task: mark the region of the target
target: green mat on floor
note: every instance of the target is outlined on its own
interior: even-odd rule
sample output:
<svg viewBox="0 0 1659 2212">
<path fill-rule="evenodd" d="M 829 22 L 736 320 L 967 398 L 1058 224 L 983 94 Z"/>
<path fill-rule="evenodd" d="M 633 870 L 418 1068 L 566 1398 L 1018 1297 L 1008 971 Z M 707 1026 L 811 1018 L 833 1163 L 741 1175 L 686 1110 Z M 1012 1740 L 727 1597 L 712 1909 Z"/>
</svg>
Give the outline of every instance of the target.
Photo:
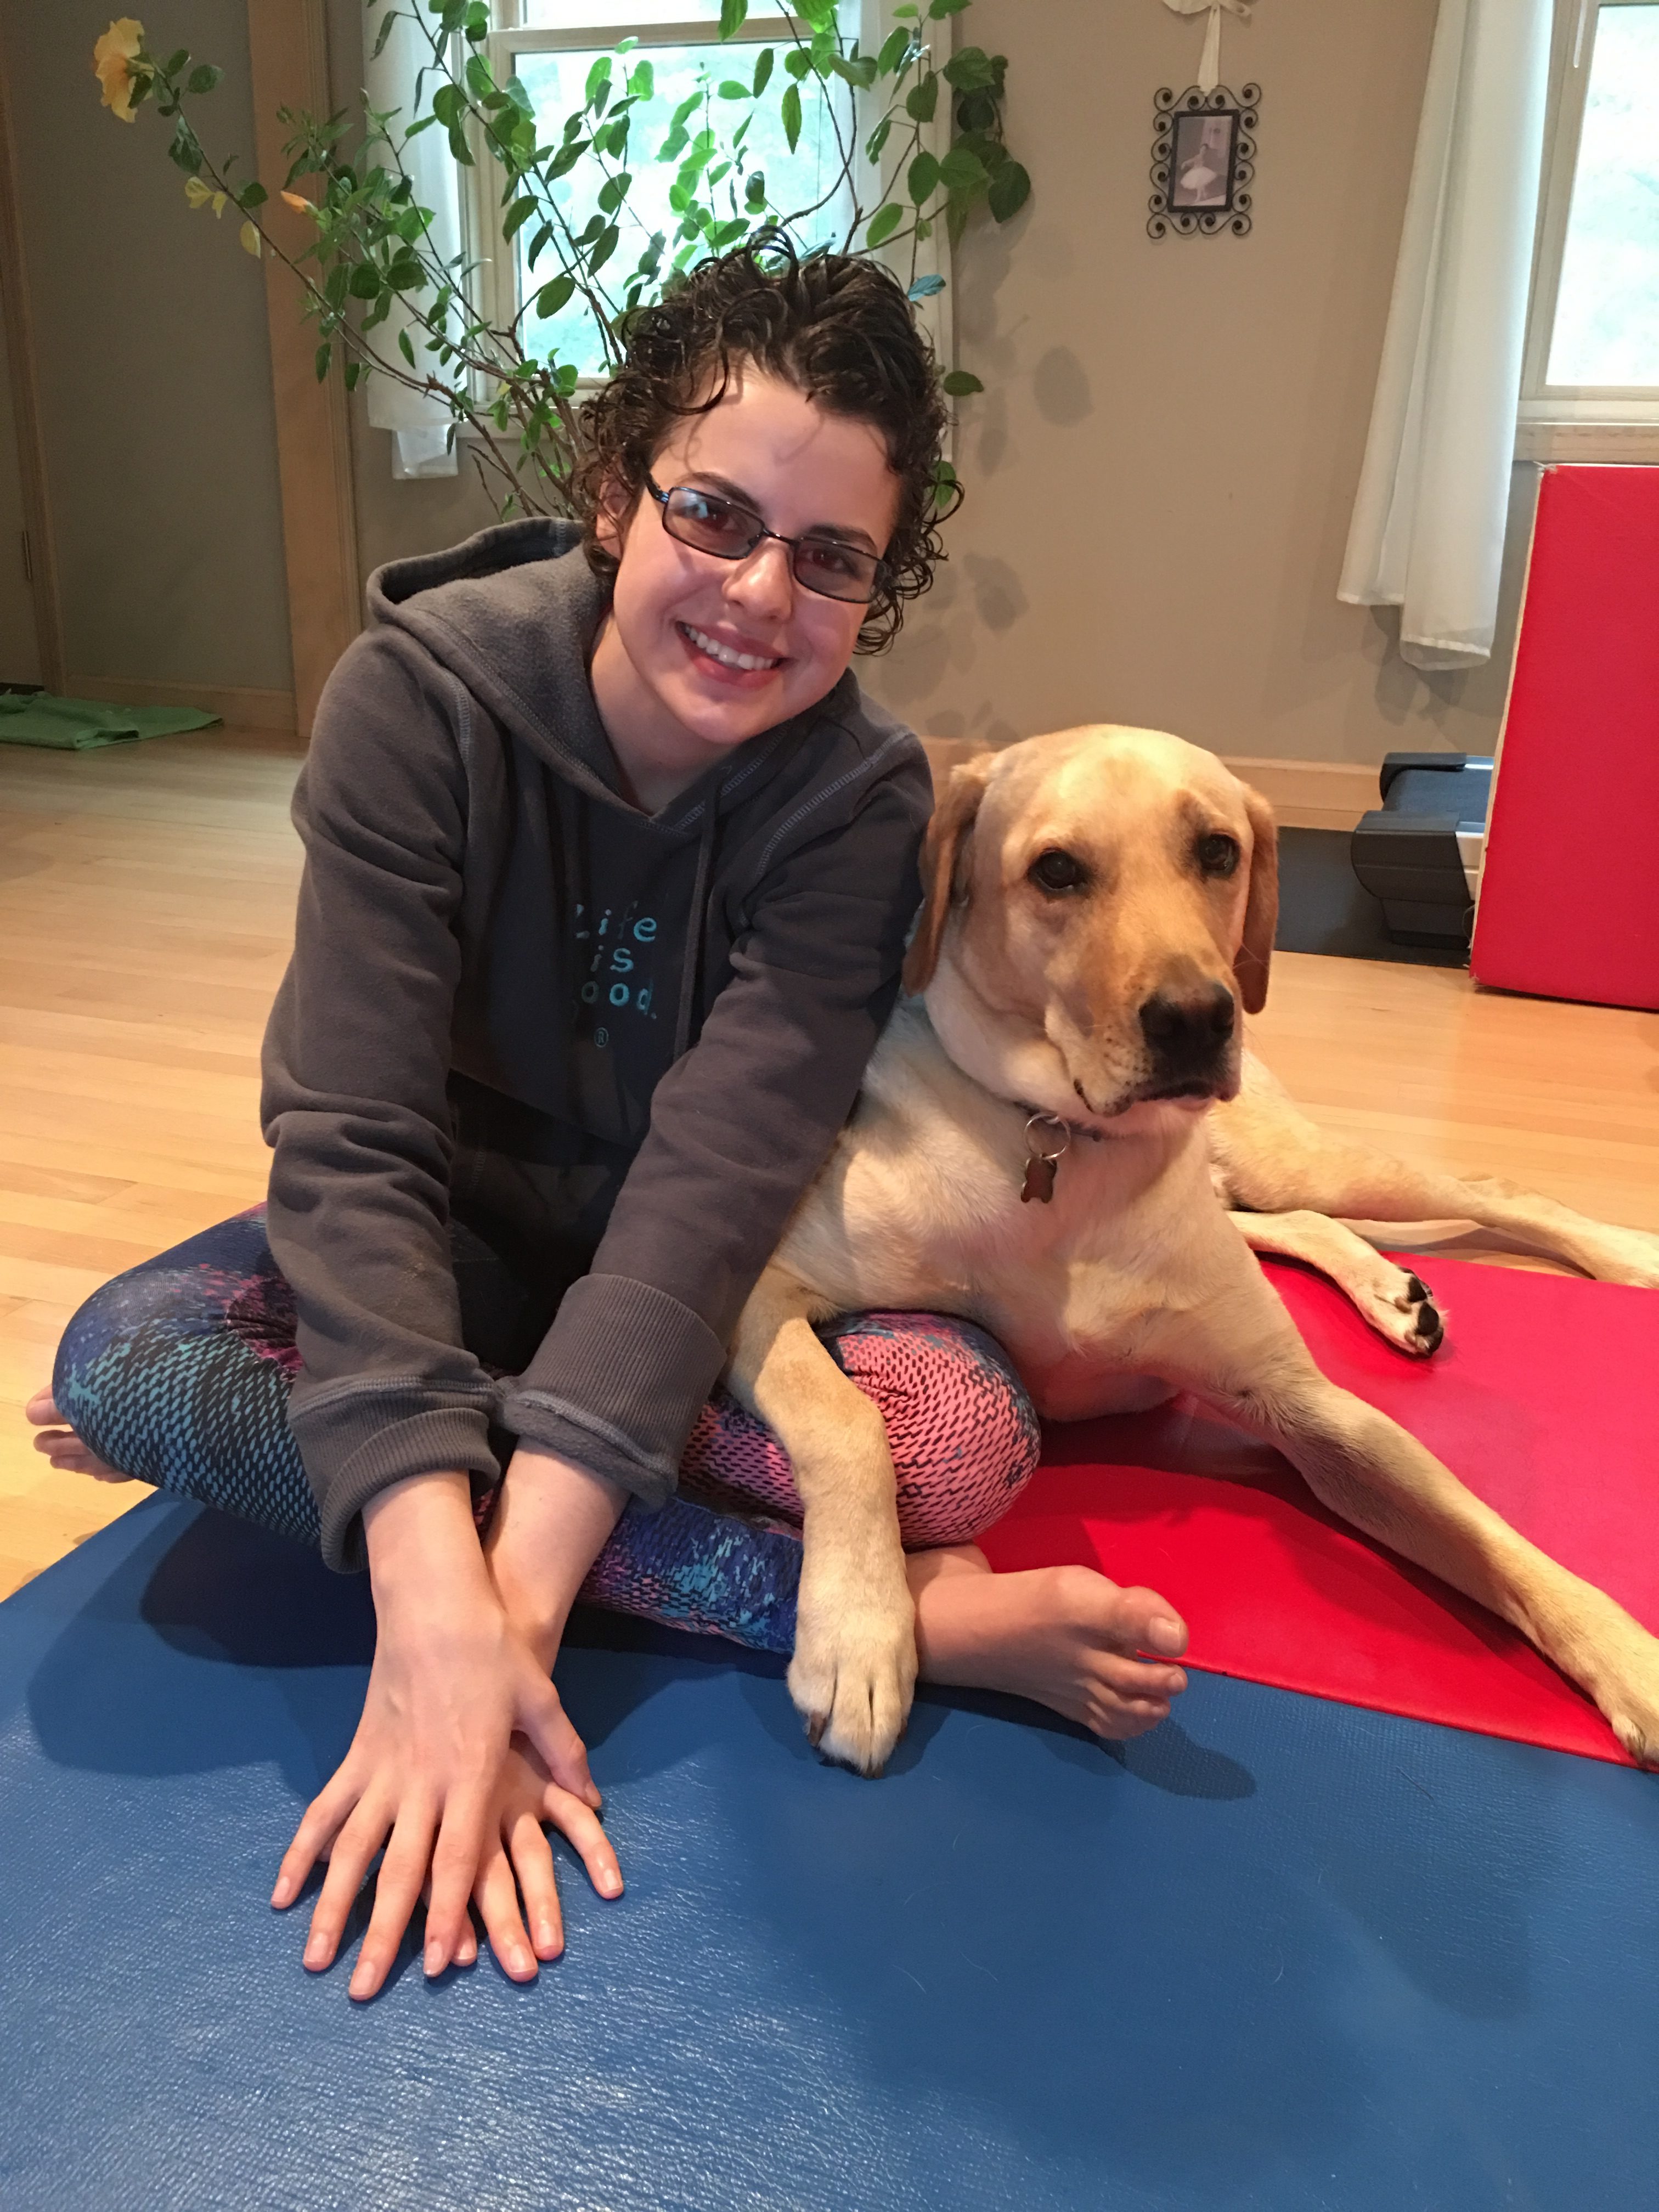
<svg viewBox="0 0 1659 2212">
<path fill-rule="evenodd" d="M 197 730 L 216 723 L 221 717 L 199 710 L 166 707 L 131 708 L 41 693 L 0 693 L 0 743 L 61 750 L 79 750 Z"/>
</svg>

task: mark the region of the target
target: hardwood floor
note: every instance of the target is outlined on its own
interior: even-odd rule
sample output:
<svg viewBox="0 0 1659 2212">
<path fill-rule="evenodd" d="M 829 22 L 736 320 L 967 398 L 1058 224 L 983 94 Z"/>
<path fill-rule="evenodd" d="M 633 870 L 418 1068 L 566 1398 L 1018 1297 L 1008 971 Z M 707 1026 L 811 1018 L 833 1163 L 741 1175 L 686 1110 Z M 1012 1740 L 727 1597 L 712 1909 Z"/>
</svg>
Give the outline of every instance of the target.
<svg viewBox="0 0 1659 2212">
<path fill-rule="evenodd" d="M 257 1125 L 258 1052 L 264 1017 L 286 958 L 300 858 L 286 810 L 301 749 L 294 738 L 213 732 L 77 756 L 0 746 L 0 1595 L 16 1587 L 147 1492 L 52 1475 L 31 1449 L 21 1406 L 49 1373 L 55 1341 L 75 1306 L 106 1278 L 259 1198 L 268 1159 Z M 1659 1017 L 1480 994 L 1458 972 L 1282 954 L 1256 1036 L 1278 1073 L 1318 1121 L 1426 1164 L 1513 1176 L 1595 1215 L 1659 1231 Z"/>
</svg>

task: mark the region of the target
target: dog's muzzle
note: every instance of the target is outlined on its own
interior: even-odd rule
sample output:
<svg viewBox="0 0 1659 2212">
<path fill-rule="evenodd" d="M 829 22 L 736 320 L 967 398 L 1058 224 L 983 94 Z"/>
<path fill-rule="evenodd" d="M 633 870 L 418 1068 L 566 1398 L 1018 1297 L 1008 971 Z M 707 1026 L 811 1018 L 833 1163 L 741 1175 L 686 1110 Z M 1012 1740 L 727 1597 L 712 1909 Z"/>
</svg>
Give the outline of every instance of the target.
<svg viewBox="0 0 1659 2212">
<path fill-rule="evenodd" d="M 1181 996 L 1157 992 L 1139 1008 L 1139 1020 L 1151 1063 L 1148 1079 L 1138 1094 L 1144 1099 L 1214 1097 L 1225 1086 L 1229 1076 L 1237 1021 L 1237 1006 L 1231 990 L 1218 982 Z"/>
</svg>

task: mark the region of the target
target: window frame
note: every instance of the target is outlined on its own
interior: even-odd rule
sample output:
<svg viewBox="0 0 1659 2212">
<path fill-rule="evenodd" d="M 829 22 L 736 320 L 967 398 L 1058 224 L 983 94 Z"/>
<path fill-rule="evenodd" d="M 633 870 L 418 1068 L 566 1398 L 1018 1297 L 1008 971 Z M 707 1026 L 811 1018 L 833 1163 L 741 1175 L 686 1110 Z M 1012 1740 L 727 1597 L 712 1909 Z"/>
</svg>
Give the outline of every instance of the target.
<svg viewBox="0 0 1659 2212">
<path fill-rule="evenodd" d="M 1659 387 L 1552 386 L 1547 378 L 1596 37 L 1605 9 L 1655 4 L 1655 0 L 1559 0 L 1534 262 L 1517 422 L 1516 459 L 1547 461 L 1659 462 Z"/>
<path fill-rule="evenodd" d="M 484 51 L 497 83 L 505 83 L 519 52 L 607 51 L 626 38 L 635 38 L 643 54 L 656 46 L 707 45 L 728 48 L 778 43 L 787 33 L 778 15 L 770 11 L 747 18 L 730 40 L 720 41 L 717 20 L 708 18 L 531 27 L 524 23 L 524 0 L 491 0 L 493 26 Z M 478 264 L 480 302 L 492 321 L 504 328 L 519 311 L 516 246 L 502 237 L 497 173 L 481 141 L 474 143 L 474 167 L 465 173 L 461 198 L 462 233 L 468 258 Z M 951 286 L 951 248 L 942 223 L 915 252 L 915 276 L 938 274 L 945 288 L 915 303 L 917 319 L 930 339 L 943 371 L 954 367 L 954 319 Z M 891 0 L 842 0 L 843 28 L 849 35 L 855 21 L 861 51 L 876 52 L 895 25 Z M 949 146 L 951 102 L 947 94 L 932 124 L 922 127 L 921 143 L 940 159 Z M 854 94 L 855 124 L 861 141 L 870 127 L 864 118 L 866 94 Z M 939 63 L 949 58 L 954 18 L 944 18 L 936 27 L 945 42 Z M 911 273 L 908 247 L 900 270 L 896 255 L 878 254 L 904 279 Z M 811 39 L 811 27 L 793 15 L 788 25 L 802 39 Z M 605 380 L 584 377 L 577 388 L 592 390 Z M 570 0 L 570 13 L 577 16 L 582 0 Z"/>
</svg>

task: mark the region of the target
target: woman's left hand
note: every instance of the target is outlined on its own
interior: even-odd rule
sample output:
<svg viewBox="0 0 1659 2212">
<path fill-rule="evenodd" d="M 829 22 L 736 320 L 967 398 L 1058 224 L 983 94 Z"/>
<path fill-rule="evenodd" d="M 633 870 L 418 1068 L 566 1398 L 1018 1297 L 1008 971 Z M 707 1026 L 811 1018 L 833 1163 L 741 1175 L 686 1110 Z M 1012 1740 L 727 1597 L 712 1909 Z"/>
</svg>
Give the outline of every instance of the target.
<svg viewBox="0 0 1659 2212">
<path fill-rule="evenodd" d="M 535 1978 L 538 1962 L 556 1960 L 565 1946 L 552 1851 L 542 1824 L 550 1822 L 575 1849 L 598 1894 L 610 1900 L 621 1895 L 623 1885 L 617 1857 L 592 1808 L 552 1781 L 543 1760 L 526 1738 L 515 1735 L 501 1771 L 473 1896 L 491 1950 L 504 1972 L 520 1983 Z M 455 1963 L 470 1964 L 477 1946 L 465 1940 Z"/>
</svg>

